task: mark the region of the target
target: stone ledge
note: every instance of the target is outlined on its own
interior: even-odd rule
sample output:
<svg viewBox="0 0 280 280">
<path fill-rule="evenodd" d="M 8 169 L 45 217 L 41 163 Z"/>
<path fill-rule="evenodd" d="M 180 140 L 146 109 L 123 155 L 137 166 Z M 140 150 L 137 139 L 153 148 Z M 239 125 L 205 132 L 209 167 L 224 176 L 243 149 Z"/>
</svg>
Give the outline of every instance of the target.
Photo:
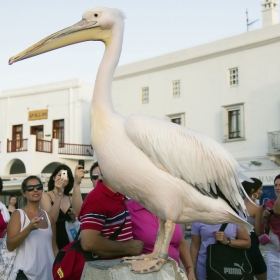
<svg viewBox="0 0 280 280">
<path fill-rule="evenodd" d="M 163 266 L 160 271 L 155 272 L 147 274 L 134 274 L 131 270 L 131 265 L 127 263 L 120 263 L 121 259 L 115 260 L 98 261 L 90 262 L 86 262 L 81 279 L 82 280 L 144 280 L 187 280 L 187 276 L 182 269 L 178 267 L 177 263 L 173 259 L 169 259 Z"/>
</svg>

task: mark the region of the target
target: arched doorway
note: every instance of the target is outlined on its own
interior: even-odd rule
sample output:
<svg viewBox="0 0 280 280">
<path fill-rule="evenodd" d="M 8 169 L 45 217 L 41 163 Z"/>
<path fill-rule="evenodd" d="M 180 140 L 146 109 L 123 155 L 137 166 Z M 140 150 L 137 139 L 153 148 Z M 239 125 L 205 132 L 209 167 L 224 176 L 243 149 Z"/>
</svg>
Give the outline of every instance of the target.
<svg viewBox="0 0 280 280">
<path fill-rule="evenodd" d="M 13 174 L 19 174 L 26 173 L 26 169 L 24 164 L 20 159 L 16 159 L 12 164 L 10 168 L 10 172 L 8 173 Z"/>
</svg>

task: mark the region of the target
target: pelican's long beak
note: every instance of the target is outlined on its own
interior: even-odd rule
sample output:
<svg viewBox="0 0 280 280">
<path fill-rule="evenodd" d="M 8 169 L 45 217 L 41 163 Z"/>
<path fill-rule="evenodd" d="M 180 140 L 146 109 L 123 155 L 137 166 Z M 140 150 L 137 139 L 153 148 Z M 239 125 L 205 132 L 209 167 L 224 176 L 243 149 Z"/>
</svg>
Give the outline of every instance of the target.
<svg viewBox="0 0 280 280">
<path fill-rule="evenodd" d="M 84 19 L 79 22 L 73 25 L 55 33 L 47 37 L 40 41 L 18 54 L 14 56 L 9 59 L 9 63 L 10 65 L 15 62 L 29 58 L 40 54 L 60 48 L 66 46 L 73 44 L 91 40 L 98 40 L 106 42 L 111 38 L 111 30 L 103 30 L 99 25 L 97 21 L 88 21 Z"/>
</svg>

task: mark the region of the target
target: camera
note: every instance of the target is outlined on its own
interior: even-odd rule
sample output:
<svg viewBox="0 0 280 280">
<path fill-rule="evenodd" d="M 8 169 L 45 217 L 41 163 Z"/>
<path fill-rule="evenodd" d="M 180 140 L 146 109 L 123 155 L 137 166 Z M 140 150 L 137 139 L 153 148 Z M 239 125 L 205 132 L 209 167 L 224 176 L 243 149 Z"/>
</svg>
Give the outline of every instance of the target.
<svg viewBox="0 0 280 280">
<path fill-rule="evenodd" d="M 84 169 L 85 161 L 84 160 L 80 160 L 77 162 L 79 163 L 77 164 L 82 166 L 82 168 L 80 167 L 79 169 Z"/>
<path fill-rule="evenodd" d="M 65 179 L 65 181 L 68 177 L 67 176 L 67 170 L 62 170 L 61 174 L 61 178 Z"/>
</svg>

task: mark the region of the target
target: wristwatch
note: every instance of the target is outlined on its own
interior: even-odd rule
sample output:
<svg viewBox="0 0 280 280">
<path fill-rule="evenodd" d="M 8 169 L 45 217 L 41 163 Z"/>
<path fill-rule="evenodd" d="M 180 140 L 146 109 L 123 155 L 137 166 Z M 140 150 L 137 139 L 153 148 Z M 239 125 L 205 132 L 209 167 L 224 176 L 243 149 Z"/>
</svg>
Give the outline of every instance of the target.
<svg viewBox="0 0 280 280">
<path fill-rule="evenodd" d="M 232 245 L 231 244 L 231 241 L 228 237 L 227 239 L 228 240 L 226 244 L 228 246 Z"/>
</svg>

